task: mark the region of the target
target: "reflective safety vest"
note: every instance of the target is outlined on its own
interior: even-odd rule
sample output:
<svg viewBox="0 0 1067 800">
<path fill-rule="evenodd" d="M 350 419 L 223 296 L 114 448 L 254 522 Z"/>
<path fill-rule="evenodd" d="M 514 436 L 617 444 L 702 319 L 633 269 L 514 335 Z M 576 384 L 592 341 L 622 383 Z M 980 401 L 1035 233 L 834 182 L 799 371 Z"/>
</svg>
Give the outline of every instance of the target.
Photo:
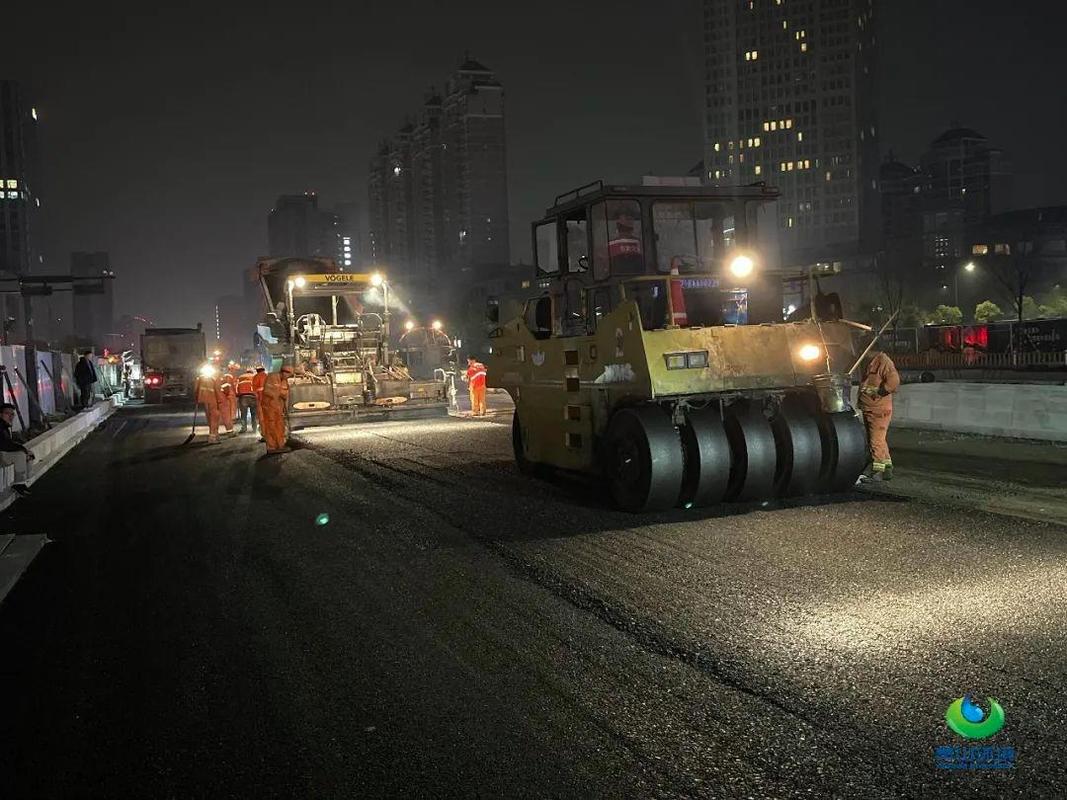
<svg viewBox="0 0 1067 800">
<path fill-rule="evenodd" d="M 237 377 L 236 387 L 238 395 L 251 395 L 255 393 L 254 382 L 255 378 L 255 374 L 251 372 L 246 372 Z"/>
<path fill-rule="evenodd" d="M 486 384 L 487 369 L 485 365 L 477 361 L 468 367 L 466 374 L 471 388 L 484 388 Z"/>
<path fill-rule="evenodd" d="M 682 279 L 675 277 L 670 280 L 670 295 L 672 310 L 672 318 L 671 323 L 676 326 L 685 327 L 689 325 L 687 309 L 686 308 L 684 288 Z M 671 263 L 670 276 L 678 276 L 679 271 L 675 263 Z"/>
</svg>

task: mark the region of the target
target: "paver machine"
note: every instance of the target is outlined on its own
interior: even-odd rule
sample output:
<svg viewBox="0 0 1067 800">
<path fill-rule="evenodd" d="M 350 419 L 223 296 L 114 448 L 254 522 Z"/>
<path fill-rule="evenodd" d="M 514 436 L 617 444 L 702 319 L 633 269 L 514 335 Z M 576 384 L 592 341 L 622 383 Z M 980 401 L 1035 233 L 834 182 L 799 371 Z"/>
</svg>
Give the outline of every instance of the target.
<svg viewBox="0 0 1067 800">
<path fill-rule="evenodd" d="M 867 461 L 866 433 L 849 404 L 849 372 L 855 359 L 854 328 L 842 319 L 835 295 L 812 294 L 806 318 L 784 323 L 783 272 L 771 270 L 769 253 L 761 252 L 760 219 L 768 216 L 778 192 L 762 185 L 726 188 L 603 185 L 600 181 L 560 196 L 532 230 L 538 282 L 544 293 L 526 302 L 523 314 L 493 332 L 488 384 L 508 390 L 516 405 L 511 436 L 516 462 L 525 473 L 548 467 L 602 476 L 619 506 L 632 512 L 844 491 L 854 484 Z"/>
<path fill-rule="evenodd" d="M 447 415 L 448 405 L 446 386 L 442 380 L 414 379 L 390 345 L 389 284 L 381 273 L 349 273 L 340 271 L 331 259 L 262 259 L 255 269 L 270 312 L 257 327 L 257 347 L 270 355 L 272 363 L 289 362 L 295 370 L 289 389 L 289 418 L 291 429 L 365 421 Z"/>
</svg>

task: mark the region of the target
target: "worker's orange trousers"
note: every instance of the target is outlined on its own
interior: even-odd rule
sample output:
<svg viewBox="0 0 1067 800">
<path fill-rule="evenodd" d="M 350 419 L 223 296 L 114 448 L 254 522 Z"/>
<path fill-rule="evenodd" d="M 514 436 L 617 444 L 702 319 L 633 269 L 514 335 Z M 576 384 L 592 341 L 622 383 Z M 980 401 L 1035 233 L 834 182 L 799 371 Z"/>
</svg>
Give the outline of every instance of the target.
<svg viewBox="0 0 1067 800">
<path fill-rule="evenodd" d="M 260 429 L 268 450 L 279 450 L 285 447 L 287 440 L 283 407 L 278 401 L 268 398 L 264 398 L 260 406 Z"/>
<path fill-rule="evenodd" d="M 236 396 L 232 394 L 223 394 L 219 406 L 219 413 L 223 427 L 229 432 L 233 430 L 236 416 L 236 410 L 235 406 L 236 400 Z"/>
<path fill-rule="evenodd" d="M 892 408 L 888 409 L 862 409 L 863 416 L 868 438 L 870 454 L 873 467 L 876 471 L 883 470 L 887 466 L 892 464 L 891 456 L 887 441 L 887 434 L 892 416 Z"/>
<path fill-rule="evenodd" d="M 219 432 L 220 411 L 219 406 L 216 402 L 204 402 L 203 404 L 205 411 L 205 416 L 207 421 L 209 432 L 210 439 L 217 439 Z"/>
<path fill-rule="evenodd" d="M 470 389 L 471 407 L 472 415 L 482 415 L 486 414 L 486 388 L 483 384 L 482 386 L 472 386 Z"/>
</svg>

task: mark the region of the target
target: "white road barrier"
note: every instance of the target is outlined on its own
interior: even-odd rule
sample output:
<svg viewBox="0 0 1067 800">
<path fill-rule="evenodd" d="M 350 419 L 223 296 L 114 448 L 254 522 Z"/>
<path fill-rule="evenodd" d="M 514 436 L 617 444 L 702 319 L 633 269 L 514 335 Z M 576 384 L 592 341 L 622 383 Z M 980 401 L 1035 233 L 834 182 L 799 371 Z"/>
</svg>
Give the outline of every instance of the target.
<svg viewBox="0 0 1067 800">
<path fill-rule="evenodd" d="M 1067 442 L 1067 386 L 1047 385 L 1015 385 L 954 382 L 903 385 L 894 397 L 893 424 L 910 428 L 939 430 L 1002 437 Z"/>
<path fill-rule="evenodd" d="M 80 442 L 102 422 L 113 413 L 118 404 L 118 399 L 116 395 L 111 400 L 99 401 L 89 411 L 81 412 L 33 438 L 27 445 L 36 458 L 30 465 L 31 476 L 29 483 L 31 485 Z M 0 511 L 8 507 L 14 500 L 16 496 L 11 487 L 14 483 L 14 465 L 0 466 Z"/>
</svg>

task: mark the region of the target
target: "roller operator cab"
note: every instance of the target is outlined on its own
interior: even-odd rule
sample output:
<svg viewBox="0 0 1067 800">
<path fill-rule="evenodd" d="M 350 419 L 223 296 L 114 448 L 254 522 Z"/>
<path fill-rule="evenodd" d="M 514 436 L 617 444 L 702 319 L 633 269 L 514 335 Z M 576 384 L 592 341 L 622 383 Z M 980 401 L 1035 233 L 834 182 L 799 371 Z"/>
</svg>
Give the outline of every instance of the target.
<svg viewBox="0 0 1067 800">
<path fill-rule="evenodd" d="M 445 383 L 441 380 L 414 378 L 390 344 L 389 283 L 381 273 L 347 273 L 338 271 L 329 260 L 291 260 L 265 260 L 258 265 L 259 277 L 270 313 L 257 328 L 257 347 L 266 351 L 275 367 L 288 362 L 295 370 L 289 384 L 289 419 L 292 429 L 374 420 L 447 415 L 448 403 Z M 331 271 L 303 271 L 308 268 Z"/>
<path fill-rule="evenodd" d="M 488 385 L 507 389 L 515 402 L 512 442 L 516 459 L 523 472 L 544 466 L 604 476 L 618 505 L 634 512 L 846 490 L 853 485 L 868 460 L 864 430 L 849 405 L 849 375 L 855 352 L 851 328 L 824 307 L 803 321 L 783 322 L 783 278 L 761 250 L 757 224 L 777 195 L 767 187 L 619 187 L 596 183 L 562 196 L 532 228 L 539 284 L 545 293 L 526 302 L 524 313 L 493 332 Z"/>
</svg>

